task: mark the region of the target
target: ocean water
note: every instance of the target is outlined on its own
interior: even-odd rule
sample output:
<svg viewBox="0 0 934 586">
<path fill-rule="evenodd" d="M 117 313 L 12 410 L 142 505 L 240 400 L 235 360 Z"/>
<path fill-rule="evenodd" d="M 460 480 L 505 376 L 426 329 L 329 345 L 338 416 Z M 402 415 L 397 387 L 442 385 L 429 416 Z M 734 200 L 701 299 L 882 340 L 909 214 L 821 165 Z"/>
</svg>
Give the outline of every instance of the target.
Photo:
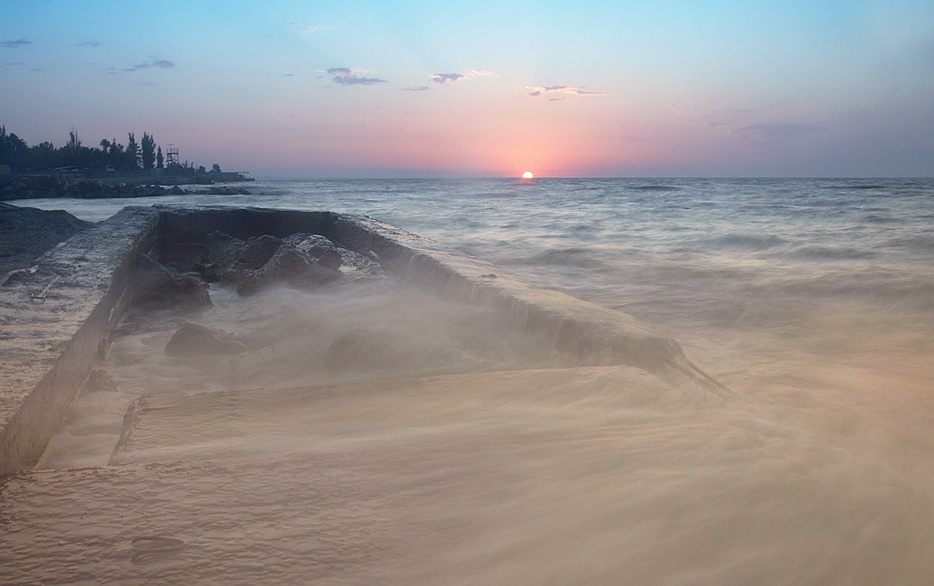
<svg viewBox="0 0 934 586">
<path fill-rule="evenodd" d="M 501 419 L 544 436 L 545 456 L 497 426 L 483 406 L 463 407 L 456 433 L 425 425 L 439 446 L 460 445 L 462 434 L 477 446 L 498 445 L 482 466 L 460 448 L 423 454 L 439 466 L 426 472 L 402 456 L 380 456 L 434 492 L 424 495 L 466 532 L 461 542 L 439 530 L 437 542 L 410 559 L 403 575 L 421 583 L 614 583 L 925 584 L 934 580 L 934 180 L 930 179 L 504 179 L 466 180 L 256 181 L 249 196 L 196 195 L 130 200 L 33 200 L 16 204 L 67 210 L 83 219 L 101 220 L 126 205 L 185 203 L 323 210 L 368 215 L 502 267 L 524 280 L 629 314 L 680 342 L 691 359 L 737 394 L 723 406 L 629 391 L 617 381 L 551 389 L 545 401 L 532 389 L 517 390 L 513 400 L 524 405 Z M 258 347 L 277 349 L 215 368 L 188 367 L 171 374 L 160 351 L 171 332 L 146 331 L 117 340 L 106 367 L 132 396 L 160 389 L 188 392 L 260 388 L 378 378 L 379 366 L 368 365 L 363 375 L 323 380 L 308 355 L 327 355 L 331 321 L 355 328 L 380 326 L 380 334 L 401 340 L 407 330 L 432 348 L 391 343 L 425 359 L 418 376 L 514 368 L 573 367 L 530 340 L 511 339 L 490 316 L 453 310 L 405 290 L 389 297 L 366 292 L 351 300 L 275 291 L 247 303 L 221 289 L 213 292 L 219 313 L 211 325 L 246 332 Z M 411 418 L 426 397 L 397 395 L 385 418 Z M 107 411 L 115 428 L 130 397 L 121 405 L 85 403 L 88 418 Z M 482 494 L 444 466 L 459 461 L 486 487 Z M 52 469 L 90 463 L 65 450 L 44 463 Z M 483 378 L 493 404 L 511 391 Z M 425 524 L 437 521 L 425 508 Z M 268 368 L 273 355 L 284 361 Z"/>
<path fill-rule="evenodd" d="M 247 185 L 253 196 L 192 195 L 126 200 L 25 200 L 16 203 L 47 209 L 63 209 L 93 222 L 108 217 L 125 205 L 161 204 L 236 205 L 340 212 L 367 215 L 512 270 L 527 281 L 634 315 L 679 340 L 728 344 L 736 336 L 791 339 L 801 333 L 800 345 L 831 345 L 852 345 L 882 343 L 879 350 L 927 344 L 934 303 L 934 179 L 536 179 L 531 181 L 503 180 L 411 180 L 259 181 Z M 840 325 L 857 328 L 863 340 L 818 325 L 842 312 L 853 318 Z"/>
</svg>

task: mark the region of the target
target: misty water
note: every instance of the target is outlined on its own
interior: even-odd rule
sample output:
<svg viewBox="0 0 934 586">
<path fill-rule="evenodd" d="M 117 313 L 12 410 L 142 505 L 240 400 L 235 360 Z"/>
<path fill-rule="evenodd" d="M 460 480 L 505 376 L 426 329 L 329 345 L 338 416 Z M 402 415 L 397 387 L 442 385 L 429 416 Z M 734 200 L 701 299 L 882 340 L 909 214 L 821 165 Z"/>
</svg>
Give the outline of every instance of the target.
<svg viewBox="0 0 934 586">
<path fill-rule="evenodd" d="M 361 501 L 383 503 L 360 517 L 371 520 L 384 555 L 328 575 L 356 584 L 404 579 L 420 583 L 923 584 L 934 575 L 934 180 L 723 180 L 696 179 L 538 180 L 256 181 L 249 196 L 194 195 L 133 200 L 34 200 L 17 204 L 69 211 L 83 219 L 101 220 L 128 204 L 236 205 L 344 212 L 371 216 L 492 263 L 539 287 L 551 288 L 629 315 L 680 342 L 691 359 L 737 394 L 730 402 L 710 404 L 695 389 L 674 389 L 620 367 L 597 368 L 555 351 L 552 341 L 517 332 L 490 310 L 440 300 L 390 279 L 314 292 L 272 289 L 246 299 L 223 287 L 212 287 L 215 308 L 187 319 L 237 333 L 251 350 L 238 358 L 204 362 L 169 357 L 162 351 L 181 318 L 170 314 L 129 315 L 103 366 L 115 379 L 120 393 L 90 393 L 79 398 L 40 467 L 106 466 L 128 405 L 142 394 L 190 395 L 230 390 L 267 391 L 350 384 L 345 399 L 330 397 L 314 406 L 318 428 L 282 409 L 280 430 L 254 434 L 236 417 L 223 423 L 246 438 L 224 449 L 281 463 L 292 453 L 314 453 L 331 473 L 336 452 L 358 476 Z M 140 461 L 195 461 L 218 457 L 212 427 L 202 420 L 198 438 L 141 452 Z M 415 390 L 379 387 L 378 382 L 430 377 Z M 335 354 L 335 340 L 352 338 L 349 353 Z"/>
</svg>

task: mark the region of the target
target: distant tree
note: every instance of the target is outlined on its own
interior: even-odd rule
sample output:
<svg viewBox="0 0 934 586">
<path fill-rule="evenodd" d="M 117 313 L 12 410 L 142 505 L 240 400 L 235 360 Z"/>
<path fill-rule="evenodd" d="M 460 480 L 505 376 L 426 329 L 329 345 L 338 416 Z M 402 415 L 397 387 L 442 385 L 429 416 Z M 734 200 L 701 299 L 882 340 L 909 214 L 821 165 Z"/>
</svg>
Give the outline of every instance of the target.
<svg viewBox="0 0 934 586">
<path fill-rule="evenodd" d="M 212 168 L 211 172 L 214 173 L 218 174 L 222 172 L 220 167 L 218 163 L 214 163 L 212 167 Z"/>
<path fill-rule="evenodd" d="M 32 165 L 31 157 L 32 153 L 27 144 L 15 134 L 6 132 L 5 126 L 0 126 L 0 164 L 7 164 L 13 169 L 24 169 Z"/>
<path fill-rule="evenodd" d="M 45 141 L 29 149 L 31 150 L 32 167 L 38 170 L 46 170 L 57 166 L 56 150 L 54 146 L 51 142 Z"/>
<path fill-rule="evenodd" d="M 70 151 L 76 152 L 81 148 L 81 142 L 75 129 L 73 127 L 69 133 L 69 140 L 66 146 Z"/>
<path fill-rule="evenodd" d="M 141 142 L 141 157 L 143 168 L 149 170 L 153 168 L 155 161 L 155 145 L 153 137 L 144 132 Z"/>
<path fill-rule="evenodd" d="M 125 154 L 126 168 L 131 169 L 137 169 L 139 166 L 138 162 L 139 156 L 139 146 L 136 142 L 134 133 L 130 132 L 128 135 L 128 143 L 124 152 Z"/>
<path fill-rule="evenodd" d="M 76 130 L 73 127 L 69 133 L 69 139 L 64 147 L 55 152 L 55 159 L 54 166 L 66 166 L 87 169 L 104 166 L 105 162 L 104 151 L 83 146 Z"/>
<path fill-rule="evenodd" d="M 124 147 L 118 143 L 114 138 L 111 142 L 105 139 L 101 141 L 102 148 L 106 143 L 106 155 L 104 158 L 105 166 L 110 166 L 116 169 L 123 169 L 125 160 Z"/>
<path fill-rule="evenodd" d="M 145 169 L 152 169 L 154 165 L 161 169 L 166 163 L 161 147 L 157 146 L 152 136 L 147 133 L 143 134 L 142 144 L 136 142 L 135 133 L 128 133 L 128 143 L 125 148 L 114 139 L 102 139 L 98 144 L 100 148 L 83 146 L 77 131 L 72 127 L 66 144 L 57 150 L 52 143 L 47 141 L 31 147 L 13 133 L 8 133 L 4 125 L 0 125 L 0 164 L 9 165 L 12 170 L 20 172 L 30 170 L 42 172 L 65 166 L 73 166 L 84 169 L 99 169 L 105 167 L 111 167 L 117 170 L 131 170 L 140 168 L 141 162 Z M 206 169 L 202 166 L 197 167 L 188 160 L 183 164 L 171 163 L 169 172 L 185 175 L 198 174 L 206 174 Z M 212 171 L 220 172 L 219 164 L 214 164 Z"/>
</svg>

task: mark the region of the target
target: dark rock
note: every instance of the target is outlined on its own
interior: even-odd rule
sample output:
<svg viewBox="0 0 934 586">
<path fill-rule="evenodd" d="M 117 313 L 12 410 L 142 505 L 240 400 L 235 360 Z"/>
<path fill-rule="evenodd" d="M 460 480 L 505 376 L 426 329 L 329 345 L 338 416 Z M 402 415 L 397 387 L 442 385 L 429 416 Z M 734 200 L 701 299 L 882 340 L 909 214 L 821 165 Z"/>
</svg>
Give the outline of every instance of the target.
<svg viewBox="0 0 934 586">
<path fill-rule="evenodd" d="M 346 250 L 336 245 L 331 241 L 323 236 L 311 234 L 293 234 L 286 238 L 283 242 L 288 245 L 293 247 L 304 256 L 314 258 L 317 264 L 335 271 L 339 269 L 342 263 L 342 250 Z"/>
<path fill-rule="evenodd" d="M 374 371 L 392 369 L 401 365 L 410 366 L 411 358 L 400 345 L 400 340 L 395 336 L 387 332 L 359 328 L 355 328 L 344 333 L 334 340 L 326 352 L 324 358 L 324 367 L 330 370 L 344 371 L 348 370 L 367 371 Z"/>
<path fill-rule="evenodd" d="M 184 311 L 192 311 L 212 306 L 206 282 L 189 275 L 181 275 L 144 255 L 140 255 L 137 260 L 133 280 L 134 290 L 131 299 L 131 305 L 145 309 L 167 309 L 172 308 Z"/>
<path fill-rule="evenodd" d="M 81 220 L 62 210 L 47 211 L 26 207 L 20 207 L 7 204 L 0 204 L 0 276 L 8 271 L 32 266 L 38 257 L 59 243 L 92 225 L 91 223 Z"/>
<path fill-rule="evenodd" d="M 104 370 L 92 370 L 88 378 L 84 384 L 84 392 L 118 392 L 118 386 L 115 380 Z"/>
<path fill-rule="evenodd" d="M 212 355 L 220 354 L 225 355 L 239 354 L 248 350 L 247 346 L 237 340 L 232 334 L 216 329 L 188 322 L 175 333 L 165 347 L 165 353 L 175 356 Z"/>
<path fill-rule="evenodd" d="M 200 260 L 202 277 L 211 282 L 239 282 L 246 276 L 247 272 L 261 268 L 272 258 L 282 243 L 280 239 L 267 235 L 262 236 L 243 241 L 220 232 L 213 232 L 206 237 L 207 242 Z"/>
<path fill-rule="evenodd" d="M 215 232 L 208 235 L 198 266 L 203 278 L 211 282 L 237 283 L 237 291 L 244 295 L 252 294 L 266 286 L 277 282 L 298 288 L 316 288 L 342 278 L 349 280 L 383 276 L 382 267 L 375 261 L 340 246 L 320 235 L 303 233 L 293 234 L 282 240 L 266 235 L 243 241 L 220 232 Z"/>
<path fill-rule="evenodd" d="M 236 290 L 242 295 L 251 295 L 267 285 L 279 283 L 299 288 L 314 289 L 339 279 L 341 275 L 339 271 L 322 266 L 312 257 L 306 256 L 293 246 L 283 244 L 273 256 L 261 269 L 249 272 L 240 282 Z"/>
<path fill-rule="evenodd" d="M 229 187 L 213 186 L 205 190 L 196 191 L 195 193 L 203 195 L 251 195 L 251 192 L 242 187 Z"/>
<path fill-rule="evenodd" d="M 186 193 L 177 185 L 175 186 L 165 192 L 168 195 L 183 195 Z"/>
<path fill-rule="evenodd" d="M 288 237 L 282 242 L 293 246 L 307 256 L 312 258 L 320 265 L 336 270 L 340 269 L 343 277 L 347 280 L 352 280 L 363 278 L 384 276 L 385 273 L 379 263 L 347 248 L 338 245 L 323 236 L 312 234 L 298 233 Z"/>
</svg>

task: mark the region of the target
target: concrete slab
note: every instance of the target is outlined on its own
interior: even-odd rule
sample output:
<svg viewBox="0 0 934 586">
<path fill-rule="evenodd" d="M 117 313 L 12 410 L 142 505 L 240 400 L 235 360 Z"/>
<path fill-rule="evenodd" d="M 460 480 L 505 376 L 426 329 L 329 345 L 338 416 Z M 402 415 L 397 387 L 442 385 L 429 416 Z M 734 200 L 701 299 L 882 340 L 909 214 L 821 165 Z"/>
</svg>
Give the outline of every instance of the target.
<svg viewBox="0 0 934 586">
<path fill-rule="evenodd" d="M 366 449 L 391 449 L 390 444 L 429 441 L 431 436 L 464 436 L 494 434 L 534 434 L 534 429 L 599 428 L 603 419 L 622 409 L 679 408 L 702 402 L 697 395 L 677 393 L 658 379 L 631 367 L 619 366 L 489 372 L 299 388 L 202 393 L 188 396 L 177 393 L 144 396 L 134 402 L 125 416 L 121 436 L 111 458 L 110 465 L 160 461 L 259 456 L 295 452 L 325 452 Z"/>
<path fill-rule="evenodd" d="M 0 474 L 29 467 L 35 463 L 93 365 L 107 348 L 110 334 L 127 306 L 126 289 L 129 263 L 135 253 L 152 246 L 159 213 L 153 209 L 129 208 L 58 245 L 39 260 L 36 273 L 11 279 L 0 290 L 0 359 L 3 375 L 0 379 Z"/>
<path fill-rule="evenodd" d="M 630 364 L 678 385 L 687 381 L 724 398 L 731 392 L 687 360 L 676 341 L 656 333 L 630 317 L 553 291 L 538 289 L 488 263 L 462 255 L 442 245 L 369 218 L 330 213 L 246 208 L 155 206 L 151 208 L 130 207 L 56 247 L 41 260 L 37 274 L 10 282 L 0 289 L 0 321 L 4 325 L 0 351 L 5 366 L 0 391 L 0 474 L 30 467 L 38 460 L 54 429 L 96 361 L 107 351 L 111 332 L 125 311 L 132 279 L 130 267 L 136 255 L 149 252 L 165 262 L 198 255 L 207 234 L 218 229 L 240 239 L 267 234 L 282 237 L 299 232 L 317 233 L 380 262 L 387 271 L 447 298 L 498 308 L 517 327 L 549 336 L 560 350 L 576 355 L 585 364 Z"/>
</svg>

